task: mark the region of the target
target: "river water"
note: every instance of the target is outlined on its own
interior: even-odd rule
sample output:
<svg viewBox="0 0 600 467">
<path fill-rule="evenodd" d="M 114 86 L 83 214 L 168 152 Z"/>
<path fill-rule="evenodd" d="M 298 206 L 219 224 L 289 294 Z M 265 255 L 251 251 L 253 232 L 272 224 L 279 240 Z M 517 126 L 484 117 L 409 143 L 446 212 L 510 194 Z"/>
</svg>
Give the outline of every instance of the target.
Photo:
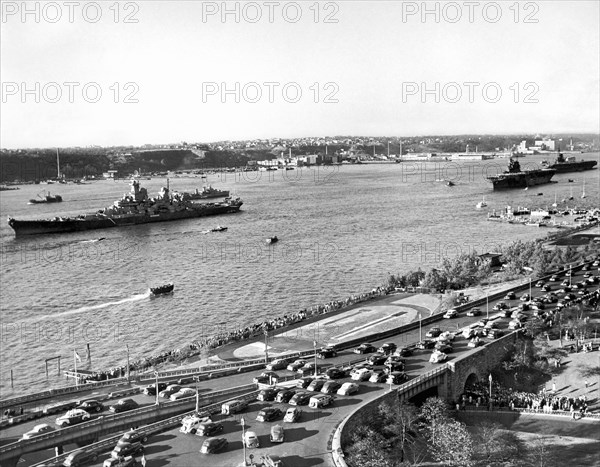
<svg viewBox="0 0 600 467">
<path fill-rule="evenodd" d="M 0 228 L 2 286 L 0 293 L 2 363 L 0 368 L 2 398 L 64 383 L 64 377 L 46 379 L 44 359 L 61 356 L 63 369 L 73 364 L 73 351 L 84 357 L 89 342 L 94 370 L 124 365 L 128 345 L 131 361 L 185 345 L 195 339 L 218 332 L 235 329 L 311 306 L 366 291 L 382 283 L 388 274 L 435 267 L 442 258 L 475 249 L 483 254 L 516 239 L 529 240 L 543 235 L 550 229 L 486 222 L 487 212 L 509 204 L 541 209 L 574 193 L 571 206 L 599 207 L 599 171 L 554 176 L 556 183 L 524 190 L 493 192 L 483 174 L 496 172 L 507 165 L 505 158 L 492 161 L 447 163 L 361 164 L 287 171 L 213 174 L 205 181 L 199 178 L 170 178 L 171 190 L 190 191 L 207 182 L 218 188 L 227 188 L 244 199 L 241 213 L 135 227 L 16 239 L 5 221 Z M 0 194 L 0 215 L 21 218 L 44 218 L 93 211 L 107 206 L 130 190 L 127 181 L 98 181 L 84 185 L 29 185 Z M 48 205 L 27 205 L 27 201 L 45 188 L 62 195 L 65 202 Z M 174 282 L 174 295 L 150 299 L 147 287 Z M 166 183 L 165 179 L 142 180 L 152 197 Z M 201 233 L 217 224 L 229 227 L 225 233 Z M 268 247 L 264 239 L 276 234 L 281 241 Z M 484 195 L 489 208 L 474 209 Z M 456 186 L 449 187 L 439 179 L 452 179 Z M 580 199 L 584 174 L 586 198 Z M 539 155 L 525 160 L 539 163 Z M 583 157 L 598 160 L 597 153 Z M 14 389 L 9 385 L 12 368 Z"/>
</svg>

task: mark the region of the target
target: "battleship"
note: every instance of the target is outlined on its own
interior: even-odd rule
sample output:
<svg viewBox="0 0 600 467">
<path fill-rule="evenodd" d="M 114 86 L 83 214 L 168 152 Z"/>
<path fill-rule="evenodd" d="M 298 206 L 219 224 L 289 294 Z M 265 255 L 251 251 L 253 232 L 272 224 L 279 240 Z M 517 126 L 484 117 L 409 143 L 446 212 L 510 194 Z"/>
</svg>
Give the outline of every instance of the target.
<svg viewBox="0 0 600 467">
<path fill-rule="evenodd" d="M 549 183 L 556 172 L 554 169 L 540 169 L 521 171 L 519 162 L 516 160 L 511 158 L 509 164 L 509 170 L 499 175 L 487 177 L 487 178 L 493 185 L 494 190 L 514 188 L 526 188 L 531 186 Z"/>
<path fill-rule="evenodd" d="M 556 170 L 557 173 L 562 173 L 578 171 L 589 170 L 593 169 L 597 165 L 597 161 L 589 160 L 583 160 L 577 161 L 575 157 L 573 156 L 565 159 L 562 153 L 559 153 L 554 163 L 550 164 L 546 161 L 541 162 L 547 168 Z"/>
<path fill-rule="evenodd" d="M 131 191 L 109 207 L 90 214 L 84 214 L 73 217 L 56 217 L 51 219 L 35 220 L 19 220 L 9 217 L 8 222 L 9 226 L 13 228 L 16 236 L 74 232 L 127 226 L 157 222 L 170 221 L 238 212 L 243 203 L 239 197 L 233 198 L 226 198 L 223 202 L 207 203 L 196 203 L 182 199 L 182 195 L 175 193 L 170 193 L 168 185 L 163 187 L 156 198 L 149 198 L 146 188 L 141 188 L 138 180 L 132 180 L 131 185 Z"/>
<path fill-rule="evenodd" d="M 200 191 L 197 189 L 192 193 L 183 192 L 183 196 L 184 200 L 195 200 L 213 198 L 228 197 L 230 193 L 228 190 L 219 190 L 211 186 L 205 187 Z"/>
</svg>

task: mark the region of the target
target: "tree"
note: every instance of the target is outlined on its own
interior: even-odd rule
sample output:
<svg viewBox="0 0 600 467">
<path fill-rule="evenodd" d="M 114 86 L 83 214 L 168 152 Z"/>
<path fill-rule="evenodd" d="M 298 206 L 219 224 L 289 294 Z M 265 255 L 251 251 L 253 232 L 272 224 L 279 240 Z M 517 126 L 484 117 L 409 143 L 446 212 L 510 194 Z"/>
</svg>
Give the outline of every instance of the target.
<svg viewBox="0 0 600 467">
<path fill-rule="evenodd" d="M 549 467 L 552 465 L 551 460 L 551 454 L 549 448 L 548 443 L 543 437 L 537 436 L 533 441 L 530 446 L 529 456 L 530 464 L 534 467 Z"/>
<path fill-rule="evenodd" d="M 347 449 L 349 464 L 364 467 L 396 467 L 397 463 L 389 458 L 386 452 L 388 444 L 382 435 L 370 428 L 363 426 L 359 426 L 351 437 L 351 446 Z"/>
<path fill-rule="evenodd" d="M 474 465 L 473 454 L 474 456 L 473 440 L 465 425 L 455 420 L 448 418 L 438 422 L 435 431 L 435 438 L 431 438 L 430 452 L 435 460 L 451 467 L 469 467 Z"/>
<path fill-rule="evenodd" d="M 483 422 L 476 427 L 474 437 L 476 458 L 485 466 L 490 466 L 495 464 L 500 465 L 510 462 L 510 466 L 515 466 L 524 456 L 524 445 L 513 432 L 503 430 L 501 424 L 490 422 Z"/>
<path fill-rule="evenodd" d="M 414 405 L 405 403 L 393 403 L 385 402 L 379 405 L 378 410 L 383 426 L 382 433 L 384 437 L 390 441 L 390 445 L 396 447 L 401 462 L 405 461 L 404 460 L 406 448 L 413 445 L 417 435 L 416 430 L 419 417 L 418 411 Z"/>
<path fill-rule="evenodd" d="M 449 419 L 449 408 L 448 404 L 445 400 L 435 397 L 427 399 L 421 408 L 420 413 L 422 421 L 422 425 L 428 433 L 428 437 L 432 440 L 435 440 L 438 426 L 440 425 Z"/>
</svg>

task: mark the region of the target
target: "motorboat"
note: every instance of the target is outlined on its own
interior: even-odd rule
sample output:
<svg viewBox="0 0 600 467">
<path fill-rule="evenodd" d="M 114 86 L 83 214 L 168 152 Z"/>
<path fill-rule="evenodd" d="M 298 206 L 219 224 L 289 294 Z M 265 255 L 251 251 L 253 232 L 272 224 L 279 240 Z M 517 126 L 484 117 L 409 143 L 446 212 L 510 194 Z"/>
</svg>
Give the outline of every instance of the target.
<svg viewBox="0 0 600 467">
<path fill-rule="evenodd" d="M 485 197 L 483 197 L 483 200 L 481 202 L 477 203 L 476 208 L 479 209 L 484 208 L 482 207 L 487 207 L 487 203 L 485 201 Z"/>
<path fill-rule="evenodd" d="M 154 296 L 172 293 L 174 289 L 174 284 L 170 283 L 171 284 L 167 284 L 157 287 L 151 287 L 150 290 L 151 294 Z"/>
<path fill-rule="evenodd" d="M 277 236 L 273 236 L 266 239 L 266 242 L 270 244 L 278 242 L 278 240 Z"/>
<path fill-rule="evenodd" d="M 225 231 L 229 228 L 228 227 L 224 227 L 219 225 L 209 231 L 214 232 L 220 232 Z"/>
</svg>

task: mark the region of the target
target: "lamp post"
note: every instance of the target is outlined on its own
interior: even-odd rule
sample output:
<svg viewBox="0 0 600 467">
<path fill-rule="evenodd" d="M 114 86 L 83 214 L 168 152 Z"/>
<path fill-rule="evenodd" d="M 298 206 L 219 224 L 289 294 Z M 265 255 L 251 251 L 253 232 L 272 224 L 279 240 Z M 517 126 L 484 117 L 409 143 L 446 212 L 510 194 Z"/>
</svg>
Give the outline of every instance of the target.
<svg viewBox="0 0 600 467">
<path fill-rule="evenodd" d="M 317 349 L 316 351 L 317 345 L 317 341 L 315 340 L 313 341 L 314 355 L 314 375 L 316 378 L 318 373 L 317 368 Z"/>
<path fill-rule="evenodd" d="M 569 265 L 569 287 L 573 286 L 572 285 L 572 267 L 573 266 Z"/>
<path fill-rule="evenodd" d="M 492 383 L 493 379 L 491 373 L 489 375 L 488 381 L 489 379 L 489 402 L 490 412 L 492 408 Z"/>
<path fill-rule="evenodd" d="M 532 279 L 530 276 L 529 281 L 529 301 L 533 300 L 532 299 Z"/>
<path fill-rule="evenodd" d="M 240 421 L 242 428 L 242 434 L 243 454 L 243 466 L 247 466 L 246 453 L 245 434 L 245 420 L 243 416 L 242 416 Z"/>
<path fill-rule="evenodd" d="M 156 398 L 155 401 L 155 405 L 159 406 L 159 391 L 158 380 L 159 372 L 157 371 L 154 372 L 155 376 L 155 394 Z"/>
<path fill-rule="evenodd" d="M 392 371 L 392 367 L 391 363 L 387 365 L 389 370 L 388 373 L 389 389 L 390 393 L 392 390 L 392 375 L 391 377 Z"/>
<path fill-rule="evenodd" d="M 487 292 L 486 293 L 486 308 L 487 318 L 489 321 L 489 296 Z"/>
<path fill-rule="evenodd" d="M 268 364 L 268 331 L 266 327 L 265 327 L 264 331 L 265 341 L 265 364 Z"/>
<path fill-rule="evenodd" d="M 128 385 L 130 381 L 130 366 L 129 353 L 129 349 L 128 344 L 126 344 L 127 354 L 127 381 Z"/>
<path fill-rule="evenodd" d="M 422 336 L 422 318 L 420 310 L 418 313 L 419 323 L 419 342 L 421 342 L 423 341 Z"/>
</svg>

